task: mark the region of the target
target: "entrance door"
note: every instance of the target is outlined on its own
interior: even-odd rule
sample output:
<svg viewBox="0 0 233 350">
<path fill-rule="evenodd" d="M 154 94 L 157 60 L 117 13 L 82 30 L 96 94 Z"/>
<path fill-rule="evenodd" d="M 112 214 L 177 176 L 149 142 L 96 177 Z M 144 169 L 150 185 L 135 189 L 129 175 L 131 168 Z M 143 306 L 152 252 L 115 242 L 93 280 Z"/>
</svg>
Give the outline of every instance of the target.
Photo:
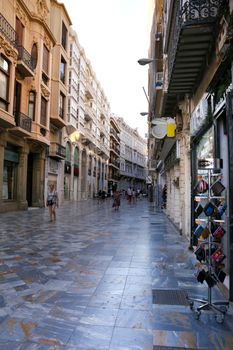
<svg viewBox="0 0 233 350">
<path fill-rule="evenodd" d="M 32 191 L 33 185 L 32 187 L 33 181 L 33 153 L 29 153 L 28 158 L 27 178 L 27 198 L 28 206 L 32 206 Z"/>
</svg>

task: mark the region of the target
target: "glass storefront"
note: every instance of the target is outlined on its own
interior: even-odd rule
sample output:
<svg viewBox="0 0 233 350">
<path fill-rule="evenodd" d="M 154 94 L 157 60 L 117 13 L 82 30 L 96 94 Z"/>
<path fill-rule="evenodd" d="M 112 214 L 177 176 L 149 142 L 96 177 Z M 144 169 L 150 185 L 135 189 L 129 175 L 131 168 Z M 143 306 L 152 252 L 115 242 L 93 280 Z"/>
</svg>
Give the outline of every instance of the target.
<svg viewBox="0 0 233 350">
<path fill-rule="evenodd" d="M 16 193 L 17 173 L 17 169 L 19 160 L 19 156 L 17 151 L 12 147 L 9 149 L 5 149 L 4 156 L 3 180 L 2 197 L 3 200 L 12 200 L 16 199 Z"/>
</svg>

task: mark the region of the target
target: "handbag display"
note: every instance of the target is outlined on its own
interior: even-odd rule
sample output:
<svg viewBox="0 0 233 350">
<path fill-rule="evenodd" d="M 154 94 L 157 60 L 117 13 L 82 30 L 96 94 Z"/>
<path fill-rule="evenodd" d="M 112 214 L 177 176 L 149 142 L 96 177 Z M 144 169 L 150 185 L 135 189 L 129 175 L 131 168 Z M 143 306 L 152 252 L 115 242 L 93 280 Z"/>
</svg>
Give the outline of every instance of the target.
<svg viewBox="0 0 233 350">
<path fill-rule="evenodd" d="M 200 261 L 200 262 L 205 260 L 205 248 L 204 250 L 203 246 L 199 245 L 201 246 L 198 246 L 194 252 L 194 254 L 195 254 L 198 261 Z"/>
<path fill-rule="evenodd" d="M 198 237 L 200 237 L 204 229 L 205 228 L 201 225 L 198 225 L 195 230 L 193 234 Z"/>
<path fill-rule="evenodd" d="M 197 185 L 195 186 L 195 190 L 197 194 L 202 194 L 208 191 L 209 187 L 207 182 L 206 181 L 202 179 L 203 180 L 198 181 Z"/>
<path fill-rule="evenodd" d="M 203 283 L 206 277 L 206 271 L 203 269 L 199 271 L 197 275 L 197 281 L 201 283 Z"/>
<path fill-rule="evenodd" d="M 210 186 L 212 192 L 214 196 L 220 196 L 223 191 L 225 190 L 225 186 L 219 181 L 221 180 L 218 180 L 212 184 L 211 187 Z"/>
<path fill-rule="evenodd" d="M 203 206 L 200 204 L 199 203 L 195 210 L 196 217 L 198 217 L 203 211 Z"/>
<path fill-rule="evenodd" d="M 222 226 L 218 226 L 216 230 L 214 231 L 213 236 L 216 240 L 221 240 L 221 239 L 224 235 L 226 231 L 225 230 Z"/>
<path fill-rule="evenodd" d="M 209 237 L 210 233 L 209 229 L 207 228 L 209 227 L 205 227 L 203 231 L 202 232 L 201 236 L 203 239 L 207 239 Z"/>
<path fill-rule="evenodd" d="M 219 249 L 215 251 L 211 256 L 211 257 L 213 261 L 213 262 L 217 263 L 221 263 L 225 258 L 226 257 L 224 253 L 223 253 L 221 249 Z"/>
<path fill-rule="evenodd" d="M 216 207 L 212 202 L 208 202 L 205 206 L 203 210 L 206 216 L 212 216 Z"/>
</svg>

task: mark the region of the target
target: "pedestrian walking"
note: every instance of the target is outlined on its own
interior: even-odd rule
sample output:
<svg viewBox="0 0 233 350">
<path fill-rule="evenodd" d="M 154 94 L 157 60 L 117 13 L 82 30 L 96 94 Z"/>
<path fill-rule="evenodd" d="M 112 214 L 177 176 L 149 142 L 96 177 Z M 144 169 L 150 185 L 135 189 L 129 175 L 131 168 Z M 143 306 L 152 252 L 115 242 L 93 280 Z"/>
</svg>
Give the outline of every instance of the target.
<svg viewBox="0 0 233 350">
<path fill-rule="evenodd" d="M 131 203 L 132 199 L 132 190 L 130 186 L 127 190 L 127 198 L 129 203 Z"/>
<path fill-rule="evenodd" d="M 52 221 L 56 221 L 56 209 L 58 206 L 58 195 L 56 190 L 54 184 L 50 184 L 48 189 L 47 198 L 46 204 L 49 210 L 49 215 L 51 223 Z"/>
<path fill-rule="evenodd" d="M 115 210 L 119 210 L 120 204 L 120 193 L 119 191 L 115 191 L 114 193 L 113 191 L 113 202 L 112 206 Z"/>
</svg>

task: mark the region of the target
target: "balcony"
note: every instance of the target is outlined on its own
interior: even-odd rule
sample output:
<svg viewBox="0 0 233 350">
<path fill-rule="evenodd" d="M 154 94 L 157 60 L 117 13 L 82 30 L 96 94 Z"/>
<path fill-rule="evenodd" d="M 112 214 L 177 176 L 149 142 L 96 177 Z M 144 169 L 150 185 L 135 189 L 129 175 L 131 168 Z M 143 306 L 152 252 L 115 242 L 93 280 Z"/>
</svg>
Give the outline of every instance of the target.
<svg viewBox="0 0 233 350">
<path fill-rule="evenodd" d="M 213 55 L 214 45 L 214 41 L 216 37 L 216 30 L 220 18 L 223 13 L 224 7 L 227 6 L 227 2 L 223 0 L 210 1 L 208 0 L 190 0 L 185 2 L 180 9 L 178 0 L 175 4 L 173 12 L 173 21 L 170 28 L 170 38 L 168 44 L 168 72 L 165 90 L 166 91 L 163 108 L 163 116 L 169 116 L 174 115 L 175 108 L 179 100 L 183 99 L 185 94 L 193 94 L 203 76 L 204 69 Z"/>
<path fill-rule="evenodd" d="M 15 120 L 13 116 L 6 111 L 0 108 L 0 129 L 1 127 L 4 128 L 11 128 L 15 127 Z"/>
<path fill-rule="evenodd" d="M 60 144 L 56 142 L 52 142 L 50 143 L 49 152 L 49 157 L 59 160 L 65 159 L 66 155 L 66 148 Z"/>
<path fill-rule="evenodd" d="M 22 46 L 17 46 L 18 54 L 17 69 L 20 74 L 25 78 L 26 77 L 30 77 L 34 76 L 34 66 L 32 58 L 28 51 Z"/>
<path fill-rule="evenodd" d="M 94 112 L 92 108 L 87 104 L 85 104 L 85 111 L 84 115 L 85 121 L 90 121 L 94 119 Z"/>
<path fill-rule="evenodd" d="M 67 125 L 66 121 L 65 120 L 65 110 L 61 107 L 59 107 L 59 110 L 58 115 L 51 115 L 50 120 L 51 118 L 51 121 L 56 127 L 60 129 Z"/>
<path fill-rule="evenodd" d="M 91 143 L 94 144 L 94 141 L 91 129 L 86 127 L 84 127 L 84 135 L 81 140 L 82 140 L 82 143 L 86 145 L 91 144 Z"/>
<path fill-rule="evenodd" d="M 119 142 L 120 142 L 120 138 L 117 132 L 112 128 L 110 128 L 110 136 L 112 136 Z"/>
<path fill-rule="evenodd" d="M 15 127 L 9 130 L 17 136 L 24 137 L 31 136 L 32 124 L 32 120 L 26 115 L 20 112 L 14 112 L 15 121 L 16 127 Z"/>
<path fill-rule="evenodd" d="M 16 46 L 17 36 L 16 32 L 14 29 L 5 18 L 1 13 L 0 16 L 0 32 L 3 37 L 13 46 L 15 47 Z"/>
<path fill-rule="evenodd" d="M 86 80 L 85 94 L 88 99 L 92 99 L 94 98 L 96 94 L 94 88 L 89 80 Z"/>
</svg>

